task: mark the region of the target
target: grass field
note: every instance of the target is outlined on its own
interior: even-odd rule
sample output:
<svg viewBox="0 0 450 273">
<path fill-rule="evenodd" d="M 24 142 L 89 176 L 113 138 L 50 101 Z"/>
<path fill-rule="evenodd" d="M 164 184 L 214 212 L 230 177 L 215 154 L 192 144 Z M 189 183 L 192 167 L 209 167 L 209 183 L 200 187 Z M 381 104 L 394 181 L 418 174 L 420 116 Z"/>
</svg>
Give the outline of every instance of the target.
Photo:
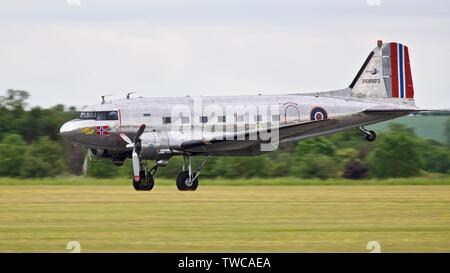
<svg viewBox="0 0 450 273">
<path fill-rule="evenodd" d="M 91 184 L 81 185 L 38 185 L 37 181 L 29 185 L 20 185 L 0 179 L 0 252 L 66 252 L 67 241 L 79 241 L 83 252 L 250 252 L 370 252 L 366 248 L 367 242 L 376 240 L 380 243 L 382 252 L 450 252 L 450 185 L 407 186 L 385 185 L 296 186 L 215 186 L 201 185 L 196 192 L 178 192 L 172 181 L 170 186 L 163 183 L 156 186 L 152 192 L 137 192 L 122 184 L 96 186 Z"/>
<path fill-rule="evenodd" d="M 292 177 L 278 178 L 229 179 L 218 178 L 216 179 L 206 179 L 201 177 L 200 185 L 215 186 L 331 186 L 344 185 L 348 186 L 367 185 L 450 185 L 450 176 L 442 174 L 426 174 L 422 177 L 406 178 L 384 179 L 380 180 L 376 179 L 351 180 L 345 179 L 330 179 L 326 180 L 318 179 L 301 179 Z M 87 178 L 75 176 L 62 177 L 39 179 L 0 178 L 0 186 L 11 185 L 52 185 L 85 186 L 89 185 L 96 186 L 130 186 L 132 179 L 125 177 L 120 177 L 108 179 L 101 179 Z M 169 179 L 156 177 L 155 180 L 156 185 L 175 185 L 174 179 Z"/>
</svg>

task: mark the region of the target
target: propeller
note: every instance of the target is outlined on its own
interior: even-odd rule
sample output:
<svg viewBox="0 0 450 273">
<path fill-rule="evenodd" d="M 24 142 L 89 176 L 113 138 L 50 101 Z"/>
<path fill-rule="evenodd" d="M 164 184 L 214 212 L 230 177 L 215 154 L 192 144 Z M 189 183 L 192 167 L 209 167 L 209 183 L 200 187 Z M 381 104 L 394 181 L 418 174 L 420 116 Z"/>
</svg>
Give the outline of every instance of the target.
<svg viewBox="0 0 450 273">
<path fill-rule="evenodd" d="M 135 181 L 140 181 L 140 161 L 139 157 L 141 150 L 141 140 L 140 138 L 144 132 L 145 128 L 145 124 L 142 124 L 139 128 L 135 137 L 133 141 L 126 135 L 124 134 L 120 134 L 120 137 L 127 143 L 126 147 L 129 148 L 133 148 L 132 155 L 132 161 L 134 177 Z"/>
<path fill-rule="evenodd" d="M 82 169 L 82 173 L 85 177 L 87 175 L 88 167 L 91 160 L 92 160 L 93 154 L 91 149 L 87 149 L 86 155 L 83 163 Z"/>
</svg>

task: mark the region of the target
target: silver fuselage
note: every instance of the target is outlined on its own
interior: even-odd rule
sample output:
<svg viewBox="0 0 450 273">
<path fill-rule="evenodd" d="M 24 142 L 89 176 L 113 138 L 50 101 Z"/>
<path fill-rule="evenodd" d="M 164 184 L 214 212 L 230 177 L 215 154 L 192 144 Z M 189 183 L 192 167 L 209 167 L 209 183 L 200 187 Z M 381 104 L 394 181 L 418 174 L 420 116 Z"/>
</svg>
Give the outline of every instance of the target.
<svg viewBox="0 0 450 273">
<path fill-rule="evenodd" d="M 129 152 L 120 134 L 124 134 L 133 139 L 140 124 L 146 124 L 146 129 L 143 137 L 148 145 L 159 148 L 159 153 L 143 153 L 143 159 L 169 158 L 173 155 L 184 153 L 179 149 L 180 143 L 193 139 L 208 139 L 224 132 L 240 132 L 248 130 L 259 129 L 263 130 L 268 128 L 326 118 L 338 121 L 324 128 L 313 130 L 300 136 L 295 136 L 283 140 L 283 142 L 299 140 L 333 133 L 362 125 L 366 125 L 402 116 L 408 113 L 390 113 L 368 114 L 363 111 L 372 107 L 384 108 L 414 107 L 405 103 L 405 105 L 391 99 L 382 99 L 372 100 L 338 95 L 345 94 L 346 90 L 341 90 L 327 94 L 313 94 L 234 96 L 169 97 L 135 98 L 109 101 L 83 108 L 84 112 L 98 112 L 117 111 L 118 116 L 117 120 L 77 119 L 65 123 L 61 129 L 61 133 L 65 139 L 88 148 L 107 150 L 113 155 L 122 154 Z M 237 155 L 254 155 L 259 153 L 255 149 L 251 149 L 246 145 L 229 145 L 209 148 L 204 154 L 232 156 Z M 317 113 L 317 109 L 322 109 L 325 113 Z M 101 128 L 107 128 L 107 132 L 101 132 Z"/>
</svg>

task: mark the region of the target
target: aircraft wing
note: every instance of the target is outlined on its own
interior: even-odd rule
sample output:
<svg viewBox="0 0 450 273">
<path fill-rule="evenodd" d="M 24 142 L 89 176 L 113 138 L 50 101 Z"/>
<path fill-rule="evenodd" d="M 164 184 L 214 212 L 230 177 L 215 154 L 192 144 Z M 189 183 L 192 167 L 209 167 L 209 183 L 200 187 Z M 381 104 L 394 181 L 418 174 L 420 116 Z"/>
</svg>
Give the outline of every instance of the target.
<svg viewBox="0 0 450 273">
<path fill-rule="evenodd" d="M 371 107 L 364 110 L 363 112 L 368 113 L 403 113 L 407 114 L 414 113 L 449 113 L 450 111 L 449 109 L 423 109 L 408 107 L 391 107 L 381 106 L 377 106 L 375 107 Z"/>
<path fill-rule="evenodd" d="M 189 140 L 183 142 L 179 145 L 178 149 L 189 152 L 200 153 L 227 151 L 233 150 L 244 149 L 257 144 L 279 142 L 287 140 L 291 138 L 296 138 L 307 134 L 311 134 L 318 132 L 331 125 L 338 123 L 338 121 L 333 119 L 326 119 L 328 120 L 323 120 L 300 122 L 279 126 L 268 131 L 267 129 L 257 129 L 233 133 L 227 133 L 205 139 Z"/>
</svg>

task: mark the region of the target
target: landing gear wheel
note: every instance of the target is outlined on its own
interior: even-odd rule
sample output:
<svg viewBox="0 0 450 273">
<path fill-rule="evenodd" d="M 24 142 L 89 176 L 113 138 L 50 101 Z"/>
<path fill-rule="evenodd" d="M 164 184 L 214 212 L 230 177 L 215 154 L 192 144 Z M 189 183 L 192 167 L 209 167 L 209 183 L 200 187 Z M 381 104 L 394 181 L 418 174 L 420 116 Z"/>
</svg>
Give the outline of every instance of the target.
<svg viewBox="0 0 450 273">
<path fill-rule="evenodd" d="M 142 190 L 140 181 L 136 181 L 136 180 L 134 177 L 132 180 L 134 189 L 137 191 L 141 191 Z"/>
<path fill-rule="evenodd" d="M 183 191 L 194 191 L 197 189 L 198 185 L 198 178 L 197 178 L 193 181 L 189 181 L 189 172 L 187 171 L 182 171 L 178 176 L 176 182 L 178 190 Z M 193 174 L 194 178 L 196 174 L 194 172 Z"/>
<path fill-rule="evenodd" d="M 141 190 L 145 191 L 149 191 L 153 189 L 154 185 L 154 179 L 152 175 L 148 174 L 146 178 L 143 180 L 141 180 L 140 187 L 141 185 Z"/>
<path fill-rule="evenodd" d="M 149 191 L 153 189 L 154 185 L 154 179 L 152 175 L 148 173 L 149 174 L 145 175 L 145 171 L 141 171 L 140 174 L 140 181 L 136 181 L 135 177 L 134 179 L 133 177 L 133 186 L 135 190 L 140 191 Z"/>
<path fill-rule="evenodd" d="M 376 135 L 375 131 L 371 130 L 369 131 L 367 131 L 369 132 L 365 134 L 365 137 L 367 141 L 371 142 L 375 141 L 377 136 Z"/>
</svg>

